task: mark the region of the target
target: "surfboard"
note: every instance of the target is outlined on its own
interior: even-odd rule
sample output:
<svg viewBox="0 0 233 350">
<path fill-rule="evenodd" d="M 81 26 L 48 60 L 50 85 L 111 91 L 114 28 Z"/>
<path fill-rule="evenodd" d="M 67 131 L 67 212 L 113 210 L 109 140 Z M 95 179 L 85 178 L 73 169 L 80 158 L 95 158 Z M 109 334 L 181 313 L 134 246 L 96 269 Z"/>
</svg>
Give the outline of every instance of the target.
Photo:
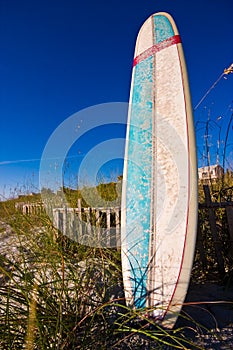
<svg viewBox="0 0 233 350">
<path fill-rule="evenodd" d="M 197 175 L 196 148 L 191 101 L 185 61 L 180 36 L 173 18 L 168 13 L 160 12 L 149 17 L 140 29 L 137 39 L 133 64 L 125 148 L 121 210 L 121 245 L 122 269 L 126 304 L 146 316 L 151 317 L 164 326 L 169 328 L 173 327 L 181 310 L 189 283 L 195 249 L 197 222 Z"/>
</svg>

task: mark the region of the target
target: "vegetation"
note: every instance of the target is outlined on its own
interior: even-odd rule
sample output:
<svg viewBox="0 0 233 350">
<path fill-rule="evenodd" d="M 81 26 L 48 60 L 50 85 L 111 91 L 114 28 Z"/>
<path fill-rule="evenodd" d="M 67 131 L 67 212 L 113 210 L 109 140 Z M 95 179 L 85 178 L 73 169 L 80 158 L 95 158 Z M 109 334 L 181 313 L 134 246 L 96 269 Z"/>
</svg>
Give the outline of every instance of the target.
<svg viewBox="0 0 233 350">
<path fill-rule="evenodd" d="M 217 208 L 214 210 L 214 214 L 216 221 L 216 227 L 219 240 L 217 243 L 221 250 L 226 273 L 224 275 L 219 273 L 216 258 L 215 246 L 209 220 L 209 216 L 208 209 L 199 209 L 199 221 L 202 243 L 205 253 L 206 260 L 203 265 L 203 260 L 200 256 L 200 250 L 198 246 L 197 248 L 192 278 L 195 280 L 201 276 L 202 279 L 214 278 L 218 281 L 223 280 L 227 281 L 232 279 L 232 266 L 233 260 L 231 239 L 229 235 L 228 222 L 225 208 Z M 199 181 L 199 203 L 205 203 L 205 197 L 203 187 L 203 185 L 208 184 L 210 191 L 212 202 L 217 203 L 233 202 L 233 172 L 228 169 L 222 178 L 215 180 Z M 204 271 L 202 275 L 200 275 L 200 271 Z M 194 273 L 197 272 L 198 276 Z"/>
<path fill-rule="evenodd" d="M 150 323 L 142 322 L 141 327 L 136 321 L 138 314 L 125 307 L 122 291 L 120 253 L 115 250 L 99 249 L 82 246 L 57 233 L 46 216 L 42 214 L 36 217 L 23 215 L 19 212 L 13 211 L 14 200 L 1 204 L 1 211 L 5 211 L 4 223 L 10 225 L 13 231 L 7 233 L 15 239 L 10 241 L 11 247 L 2 252 L 0 262 L 0 294 L 1 298 L 0 315 L 0 348 L 5 349 L 105 349 L 131 349 L 129 338 L 134 339 L 133 343 L 137 347 L 141 340 L 149 334 L 155 341 L 159 338 L 159 343 L 168 343 L 172 341 L 180 348 L 181 338 L 157 327 L 150 331 Z M 135 332 L 140 336 L 135 339 Z"/>
<path fill-rule="evenodd" d="M 127 349 L 164 349 L 170 345 L 172 349 L 197 349 L 201 347 L 185 337 L 185 328 L 180 328 L 170 331 L 162 328 L 151 320 L 146 319 L 138 312 L 128 309 L 125 305 L 122 284 L 120 252 L 114 249 L 103 249 L 84 246 L 72 241 L 58 233 L 45 213 L 28 216 L 15 209 L 15 205 L 20 202 L 37 202 L 42 200 L 38 194 L 33 196 L 27 196 L 0 203 L 0 232 L 2 245 L 0 259 L 0 348 L 13 350 L 20 349 L 30 350 L 35 349 Z M 213 195 L 213 200 L 232 200 L 232 189 L 233 183 L 232 174 L 227 174 L 223 188 L 221 183 L 212 183 Z M 117 184 L 111 183 L 98 186 L 97 191 L 106 203 L 117 202 Z M 209 252 L 207 270 L 209 274 L 215 267 L 214 258 L 211 254 L 211 237 L 208 225 L 207 214 L 203 212 L 202 222 L 206 238 L 205 245 Z M 78 198 L 82 198 L 82 205 L 89 205 L 82 196 L 83 192 L 71 190 L 65 187 L 64 192 L 70 205 L 76 206 Z M 192 278 L 197 281 L 202 278 L 197 251 Z M 218 215 L 218 225 L 226 236 L 226 220 L 225 215 L 220 208 Z M 96 189 L 88 188 L 89 196 L 93 199 Z M 229 269 L 233 261 L 227 256 Z M 203 195 L 200 188 L 200 199 L 204 200 Z"/>
</svg>

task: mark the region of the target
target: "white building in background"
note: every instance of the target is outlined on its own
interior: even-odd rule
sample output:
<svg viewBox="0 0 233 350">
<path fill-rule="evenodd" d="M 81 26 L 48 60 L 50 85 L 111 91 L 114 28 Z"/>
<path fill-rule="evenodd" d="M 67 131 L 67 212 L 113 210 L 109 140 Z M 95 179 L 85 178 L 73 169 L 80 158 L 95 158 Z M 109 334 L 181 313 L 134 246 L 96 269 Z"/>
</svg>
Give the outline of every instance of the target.
<svg viewBox="0 0 233 350">
<path fill-rule="evenodd" d="M 201 180 L 211 180 L 220 179 L 224 174 L 224 169 L 219 165 L 210 165 L 212 166 L 207 166 L 199 168 L 198 169 L 198 179 Z"/>
</svg>

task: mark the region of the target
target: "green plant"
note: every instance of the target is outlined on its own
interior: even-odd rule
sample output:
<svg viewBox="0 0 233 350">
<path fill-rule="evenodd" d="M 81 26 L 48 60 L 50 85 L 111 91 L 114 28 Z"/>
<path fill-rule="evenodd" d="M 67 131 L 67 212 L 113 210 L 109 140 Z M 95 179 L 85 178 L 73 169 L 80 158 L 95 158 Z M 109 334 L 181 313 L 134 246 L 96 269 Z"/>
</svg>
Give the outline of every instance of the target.
<svg viewBox="0 0 233 350">
<path fill-rule="evenodd" d="M 67 237 L 57 233 L 46 214 L 26 216 L 15 210 L 13 204 L 5 203 L 7 210 L 5 214 L 5 221 L 11 226 L 14 239 L 10 251 L 0 255 L 0 295 L 1 299 L 0 312 L 0 348 L 15 350 L 24 348 L 28 350 L 35 349 L 87 349 L 127 349 L 144 347 L 147 343 L 156 349 L 166 344 L 172 344 L 173 348 L 191 348 L 191 340 L 185 340 L 181 328 L 174 331 L 168 331 L 158 326 L 151 320 L 146 320 L 140 313 L 125 306 L 122 285 L 120 252 L 114 249 L 103 249 L 84 246 L 72 241 Z"/>
</svg>

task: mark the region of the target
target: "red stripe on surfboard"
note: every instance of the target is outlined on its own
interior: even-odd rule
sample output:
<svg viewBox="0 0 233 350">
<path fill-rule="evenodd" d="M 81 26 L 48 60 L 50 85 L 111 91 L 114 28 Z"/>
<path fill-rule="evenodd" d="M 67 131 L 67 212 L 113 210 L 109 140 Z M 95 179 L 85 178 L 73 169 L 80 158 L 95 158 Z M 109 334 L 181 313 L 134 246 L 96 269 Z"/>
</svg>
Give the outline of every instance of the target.
<svg viewBox="0 0 233 350">
<path fill-rule="evenodd" d="M 165 40 L 160 43 L 154 45 L 146 50 L 136 57 L 135 58 L 133 62 L 133 66 L 135 66 L 142 61 L 151 56 L 155 53 L 160 51 L 175 44 L 181 43 L 181 39 L 179 35 L 175 35 L 175 36 L 169 38 Z"/>
</svg>

